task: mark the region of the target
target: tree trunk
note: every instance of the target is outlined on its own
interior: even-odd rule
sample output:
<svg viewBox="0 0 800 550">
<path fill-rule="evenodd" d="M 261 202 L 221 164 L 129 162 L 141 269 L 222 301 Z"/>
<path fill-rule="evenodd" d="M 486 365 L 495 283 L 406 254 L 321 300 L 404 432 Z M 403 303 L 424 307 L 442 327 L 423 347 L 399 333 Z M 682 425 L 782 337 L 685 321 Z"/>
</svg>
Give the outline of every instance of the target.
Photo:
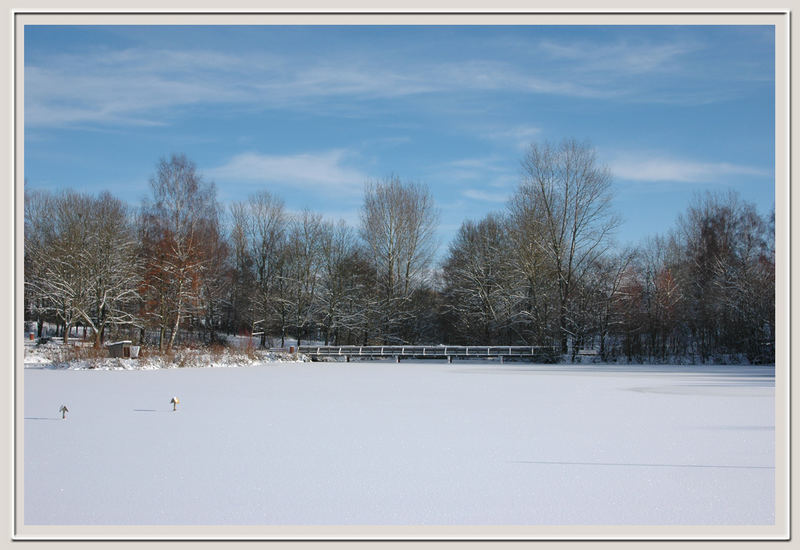
<svg viewBox="0 0 800 550">
<path fill-rule="evenodd" d="M 171 332 L 170 337 L 167 348 L 168 351 L 172 349 L 179 329 L 181 316 L 180 313 L 180 305 L 176 316 L 176 320 Z"/>
<path fill-rule="evenodd" d="M 170 337 L 167 348 L 168 351 L 172 349 L 179 329 L 182 315 L 182 309 L 184 296 L 183 291 L 184 285 L 184 281 L 180 280 L 177 291 L 177 299 L 176 318 Z"/>
</svg>

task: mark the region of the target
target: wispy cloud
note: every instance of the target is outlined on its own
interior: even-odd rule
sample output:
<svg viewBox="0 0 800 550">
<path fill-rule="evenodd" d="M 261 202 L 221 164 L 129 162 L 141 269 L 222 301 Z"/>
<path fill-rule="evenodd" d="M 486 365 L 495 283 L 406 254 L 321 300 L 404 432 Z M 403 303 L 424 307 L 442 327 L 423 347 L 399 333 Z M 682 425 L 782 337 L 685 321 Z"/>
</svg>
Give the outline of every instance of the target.
<svg viewBox="0 0 800 550">
<path fill-rule="evenodd" d="M 594 71 L 610 71 L 614 74 L 625 73 L 644 73 L 667 70 L 673 70 L 679 67 L 678 62 L 687 54 L 697 51 L 702 46 L 695 41 L 672 41 L 664 43 L 650 43 L 643 41 L 618 40 L 610 43 L 604 43 L 580 41 L 561 42 L 549 41 L 541 41 L 538 46 L 542 52 L 555 59 L 577 62 L 581 67 Z"/>
<path fill-rule="evenodd" d="M 500 193 L 474 189 L 469 189 L 462 192 L 463 196 L 471 199 L 496 203 L 505 203 L 508 199 L 508 193 Z"/>
<path fill-rule="evenodd" d="M 25 126 L 61 126 L 77 123 L 90 123 L 142 125 L 163 125 L 168 118 L 163 115 L 178 107 L 226 102 L 240 102 L 252 97 L 251 92 L 222 77 L 221 66 L 228 73 L 238 65 L 236 58 L 207 51 L 190 52 L 127 50 L 82 57 L 61 55 L 49 60 L 47 65 L 25 65 Z"/>
<path fill-rule="evenodd" d="M 697 183 L 711 183 L 723 181 L 726 177 L 749 176 L 766 177 L 772 173 L 768 170 L 761 168 L 725 162 L 705 162 L 643 153 L 639 155 L 626 154 L 619 156 L 608 164 L 614 176 L 622 180 L 656 182 L 663 181 Z"/>
<path fill-rule="evenodd" d="M 655 32 L 644 36 L 640 34 L 610 40 L 578 38 L 574 40 L 541 40 L 534 49 L 551 70 L 550 79 L 569 82 L 579 87 L 608 93 L 594 96 L 624 99 L 629 102 L 683 105 L 702 105 L 727 101 L 741 97 L 753 91 L 753 86 L 773 82 L 772 68 L 764 62 L 765 44 L 759 44 L 758 54 L 744 46 L 734 53 L 719 48 L 711 31 L 703 33 L 672 32 L 668 35 Z"/>
<path fill-rule="evenodd" d="M 204 171 L 211 179 L 229 184 L 268 184 L 279 185 L 284 188 L 302 190 L 308 192 L 320 192 L 330 196 L 357 195 L 363 190 L 363 185 L 368 179 L 368 175 L 355 168 L 346 166 L 345 161 L 349 154 L 346 150 L 334 150 L 318 153 L 304 153 L 289 155 L 269 155 L 252 152 L 238 154 L 222 165 Z"/>
<path fill-rule="evenodd" d="M 431 166 L 425 176 L 425 181 L 448 182 L 452 184 L 462 185 L 466 183 L 471 186 L 491 184 L 508 176 L 508 170 L 507 159 L 499 156 L 476 156 L 447 161 Z"/>
<path fill-rule="evenodd" d="M 490 139 L 498 141 L 508 141 L 513 143 L 516 148 L 521 150 L 526 148 L 541 135 L 542 130 L 538 127 L 529 125 L 519 125 L 511 127 L 493 130 L 483 134 Z"/>
<path fill-rule="evenodd" d="M 611 97 L 619 94 L 618 90 L 563 78 L 556 80 L 504 61 L 456 60 L 445 62 L 410 61 L 388 66 L 380 56 L 365 53 L 342 59 L 294 60 L 288 55 L 280 56 L 248 53 L 233 55 L 207 50 L 155 50 L 133 48 L 119 51 L 104 51 L 82 56 L 62 55 L 25 64 L 25 123 L 30 126 L 62 126 L 75 123 L 164 124 L 178 109 L 199 105 L 240 104 L 252 109 L 275 108 L 305 108 L 330 98 L 377 99 L 395 99 L 426 94 L 450 94 L 473 91 L 491 91 L 556 94 L 584 97 Z"/>
<path fill-rule="evenodd" d="M 504 62 L 492 61 L 410 62 L 388 66 L 380 56 L 367 54 L 353 55 L 345 59 L 324 59 L 300 62 L 288 56 L 243 54 L 237 56 L 206 50 L 153 50 L 134 48 L 120 51 L 105 51 L 85 56 L 59 55 L 38 63 L 28 62 L 25 69 L 25 123 L 30 126 L 62 126 L 81 122 L 150 125 L 163 124 L 179 109 L 198 105 L 239 104 L 252 109 L 275 108 L 306 108 L 327 99 L 395 99 L 426 94 L 450 94 L 468 91 L 510 91 L 599 97 L 608 93 L 579 84 L 551 81 Z"/>
<path fill-rule="evenodd" d="M 429 106 L 440 111 L 459 103 L 456 99 L 474 92 L 559 95 L 568 97 L 640 101 L 705 102 L 738 93 L 730 83 L 765 73 L 757 70 L 727 71 L 725 76 L 706 76 L 704 88 L 676 86 L 676 76 L 700 78 L 709 70 L 689 61 L 705 45 L 683 39 L 565 41 L 516 38 L 509 46 L 515 48 L 513 56 L 496 44 L 484 53 L 422 57 L 378 45 L 374 50 L 342 51 L 334 46 L 326 55 L 313 56 L 289 49 L 227 52 L 205 45 L 194 48 L 154 48 L 139 46 L 122 49 L 97 48 L 82 55 L 62 53 L 25 60 L 25 125 L 49 127 L 79 123 L 164 125 L 184 109 L 200 105 L 234 105 L 253 110 L 275 108 L 348 112 L 354 116 L 371 100 L 400 100 L 434 95 L 438 99 Z M 522 132 L 517 141 L 531 137 L 537 128 L 521 126 L 508 132 Z"/>
<path fill-rule="evenodd" d="M 471 157 L 452 160 L 442 164 L 445 168 L 468 169 L 475 169 L 483 171 L 496 171 L 501 169 L 501 164 L 504 159 L 496 156 L 483 156 L 481 157 Z"/>
</svg>

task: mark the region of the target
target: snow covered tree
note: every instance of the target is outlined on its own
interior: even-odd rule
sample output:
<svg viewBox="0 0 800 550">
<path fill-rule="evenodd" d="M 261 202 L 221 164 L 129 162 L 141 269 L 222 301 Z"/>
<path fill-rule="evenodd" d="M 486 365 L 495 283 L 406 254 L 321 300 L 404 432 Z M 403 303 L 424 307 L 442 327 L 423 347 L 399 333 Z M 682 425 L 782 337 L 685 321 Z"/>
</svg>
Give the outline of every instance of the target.
<svg viewBox="0 0 800 550">
<path fill-rule="evenodd" d="M 265 347 L 267 332 L 278 319 L 283 334 L 287 316 L 285 304 L 281 298 L 283 266 L 285 259 L 285 245 L 288 220 L 282 200 L 265 191 L 250 196 L 246 201 L 234 203 L 231 207 L 233 230 L 233 240 L 236 252 L 237 277 L 241 284 L 236 303 L 248 309 L 247 318 L 249 320 L 251 333 L 261 332 L 260 344 Z"/>
<path fill-rule="evenodd" d="M 95 347 L 99 347 L 103 341 L 107 327 L 111 326 L 136 325 L 135 308 L 141 299 L 138 293 L 138 271 L 135 234 L 129 209 L 122 201 L 105 192 L 91 203 L 88 226 L 88 241 L 83 250 L 83 257 L 90 272 L 90 282 L 93 292 L 93 301 L 90 311 L 81 313 L 83 321 L 92 329 L 95 336 Z"/>
<path fill-rule="evenodd" d="M 145 202 L 144 209 L 142 239 L 146 264 L 143 285 L 148 297 L 148 315 L 159 329 L 159 348 L 168 350 L 173 347 L 181 324 L 187 316 L 197 314 L 201 308 L 202 278 L 212 258 L 204 240 L 218 223 L 218 209 L 214 184 L 203 180 L 196 167 L 185 155 L 172 155 L 169 159 L 163 158 L 158 162 L 155 175 L 150 179 L 152 200 Z"/>
<path fill-rule="evenodd" d="M 288 292 L 282 299 L 286 301 L 292 318 L 292 325 L 296 332 L 297 346 L 301 345 L 305 331 L 318 320 L 321 303 L 318 298 L 319 285 L 322 266 L 322 244 L 324 228 L 321 215 L 304 210 L 293 219 L 290 225 L 285 252 L 286 280 Z"/>
<path fill-rule="evenodd" d="M 637 347 L 639 355 L 651 359 L 666 360 L 668 356 L 683 354 L 688 344 L 683 329 L 684 325 L 681 315 L 681 305 L 684 298 L 683 292 L 674 275 L 677 265 L 669 258 L 674 258 L 675 252 L 674 244 L 661 237 L 657 236 L 647 240 L 637 255 L 637 271 L 641 285 L 640 319 L 639 323 L 629 323 L 629 326 L 638 325 L 636 329 L 642 340 Z M 630 315 L 637 315 L 636 311 L 631 310 Z"/>
<path fill-rule="evenodd" d="M 366 256 L 359 251 L 359 245 L 354 231 L 341 220 L 337 223 L 325 222 L 322 227 L 320 285 L 318 296 L 321 308 L 320 317 L 324 330 L 326 345 L 333 342 L 340 343 L 345 331 L 356 331 L 366 325 L 366 318 L 363 312 L 371 310 L 366 300 L 359 306 L 354 306 L 364 294 L 357 276 L 358 258 Z"/>
<path fill-rule="evenodd" d="M 657 236 L 649 239 L 639 247 L 635 259 L 620 286 L 621 334 L 625 353 L 633 359 L 664 361 L 683 356 L 703 362 L 743 358 L 753 363 L 774 361 L 774 226 L 755 211 L 754 206 L 741 200 L 736 193 L 708 193 L 696 196 L 685 213 L 679 216 L 676 226 L 666 237 Z"/>
<path fill-rule="evenodd" d="M 448 325 L 456 341 L 467 344 L 478 342 L 488 344 L 510 343 L 509 329 L 515 313 L 514 295 L 516 286 L 510 257 L 514 254 L 505 220 L 496 214 L 489 214 L 479 222 L 465 221 L 450 246 L 448 255 L 443 264 L 442 273 L 445 314 L 449 320 Z"/>
<path fill-rule="evenodd" d="M 208 261 L 201 280 L 200 299 L 202 318 L 200 322 L 200 327 L 210 342 L 217 342 L 219 338 L 218 332 L 226 327 L 227 314 L 231 308 L 232 302 L 231 290 L 233 281 L 233 269 L 230 263 L 230 245 L 221 233 L 217 223 L 211 223 L 204 226 L 203 244 Z"/>
<path fill-rule="evenodd" d="M 65 342 L 71 327 L 80 324 L 92 331 L 96 348 L 101 345 L 107 327 L 135 324 L 135 305 L 138 301 L 135 238 L 128 209 L 123 203 L 106 192 L 97 197 L 66 191 L 56 196 L 33 194 L 26 212 L 26 223 L 29 233 L 26 243 L 30 269 L 25 282 L 32 291 L 31 298 L 37 305 L 57 318 L 65 325 L 64 337 Z"/>
<path fill-rule="evenodd" d="M 54 234 L 51 222 L 52 218 L 52 197 L 50 193 L 25 189 L 24 200 L 24 292 L 25 314 L 26 319 L 37 323 L 37 337 L 43 336 L 43 326 L 45 321 L 50 321 L 54 319 L 51 300 L 44 291 L 45 271 L 47 264 L 47 256 L 46 249 L 47 243 L 53 239 Z"/>
<path fill-rule="evenodd" d="M 64 325 L 63 339 L 66 344 L 71 329 L 90 310 L 93 296 L 90 284 L 90 267 L 84 263 L 84 248 L 89 241 L 88 218 L 88 197 L 71 191 L 62 193 L 53 200 L 50 221 L 52 225 L 52 232 L 47 238 L 45 247 L 42 251 L 45 255 L 43 276 L 39 282 L 41 292 L 46 296 L 53 312 Z"/>
<path fill-rule="evenodd" d="M 613 356 L 609 347 L 610 337 L 619 333 L 624 321 L 623 314 L 623 304 L 627 298 L 626 288 L 634 274 L 630 269 L 635 253 L 632 249 L 626 249 L 614 254 L 607 254 L 595 260 L 588 271 L 578 292 L 582 299 L 579 311 L 585 317 L 576 325 L 579 346 L 597 349 L 601 358 L 605 361 Z"/>
<path fill-rule="evenodd" d="M 509 282 L 512 295 L 514 321 L 513 326 L 516 333 L 520 335 L 524 343 L 538 345 L 551 345 L 559 339 L 560 331 L 558 324 L 558 283 L 557 274 L 549 257 L 531 237 L 539 230 L 539 219 L 537 214 L 527 209 L 515 211 L 513 202 L 509 208 L 507 225 L 510 243 L 510 249 L 507 255 L 511 278 Z"/>
<path fill-rule="evenodd" d="M 566 353 L 568 337 L 576 332 L 571 303 L 591 264 L 610 249 L 612 233 L 619 223 L 611 210 L 611 172 L 598 163 L 594 149 L 587 144 L 567 139 L 557 145 L 547 143 L 531 145 L 523 161 L 523 180 L 510 204 L 513 223 L 529 229 L 524 239 L 530 244 L 530 257 L 543 264 L 542 268 L 552 273 L 557 286 L 558 324 L 562 353 Z"/>
<path fill-rule="evenodd" d="M 370 337 L 376 338 L 374 330 L 378 300 L 377 282 L 374 273 L 374 265 L 370 258 L 369 252 L 365 247 L 357 245 L 353 248 L 336 264 L 335 271 L 336 282 L 327 279 L 324 284 L 328 289 L 332 283 L 340 286 L 335 316 L 333 335 L 337 343 L 366 345 L 370 343 Z"/>
<path fill-rule="evenodd" d="M 708 193 L 697 197 L 684 215 L 679 218 L 677 228 L 672 237 L 674 254 L 673 271 L 685 297 L 682 314 L 690 332 L 694 349 L 704 363 L 715 353 L 745 353 L 752 361 L 761 354 L 762 345 L 774 338 L 774 255 L 770 247 L 774 234 L 752 204 L 742 202 L 734 192 L 723 194 Z"/>
<path fill-rule="evenodd" d="M 429 269 L 436 250 L 435 232 L 439 218 L 429 190 L 421 184 L 403 182 L 395 176 L 383 180 L 369 183 L 365 186 L 364 201 L 361 212 L 361 236 L 371 252 L 379 295 L 377 311 L 379 331 L 384 342 L 403 342 L 403 323 L 411 318 L 410 299 L 414 291 L 422 285 L 430 273 Z"/>
</svg>

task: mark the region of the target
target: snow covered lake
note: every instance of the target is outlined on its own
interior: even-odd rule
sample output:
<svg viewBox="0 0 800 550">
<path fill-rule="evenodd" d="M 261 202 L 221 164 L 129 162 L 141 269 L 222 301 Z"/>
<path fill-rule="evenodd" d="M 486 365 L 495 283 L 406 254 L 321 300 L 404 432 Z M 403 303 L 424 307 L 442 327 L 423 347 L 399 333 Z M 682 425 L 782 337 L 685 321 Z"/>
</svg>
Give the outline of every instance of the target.
<svg viewBox="0 0 800 550">
<path fill-rule="evenodd" d="M 346 363 L 274 363 L 238 368 L 194 368 L 128 371 L 56 370 L 29 363 L 24 372 L 24 524 L 33 525 L 764 525 L 775 523 L 774 367 L 535 366 L 523 363 L 374 361 Z M 174 413 L 169 400 L 175 395 L 181 400 Z M 58 409 L 63 403 L 69 408 L 65 421 Z"/>
</svg>

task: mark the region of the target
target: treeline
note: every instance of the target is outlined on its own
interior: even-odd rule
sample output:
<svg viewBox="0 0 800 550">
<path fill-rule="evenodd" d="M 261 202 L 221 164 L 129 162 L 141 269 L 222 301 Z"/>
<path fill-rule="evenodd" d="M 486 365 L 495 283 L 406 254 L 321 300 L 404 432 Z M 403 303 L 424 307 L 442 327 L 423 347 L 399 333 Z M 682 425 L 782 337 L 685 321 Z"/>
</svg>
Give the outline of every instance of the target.
<svg viewBox="0 0 800 550">
<path fill-rule="evenodd" d="M 44 323 L 58 324 L 65 339 L 71 327 L 83 326 L 98 347 L 106 338 L 128 337 L 167 351 L 182 341 L 224 342 L 228 335 L 251 335 L 259 346 L 283 345 L 286 338 L 330 344 L 433 344 L 550 345 L 567 358 L 586 348 L 596 349 L 604 360 L 657 361 L 774 361 L 774 215 L 767 221 L 734 194 L 699 196 L 669 234 L 651 239 L 637 249 L 618 251 L 611 238 L 619 222 L 611 210 L 611 174 L 597 162 L 591 146 L 567 140 L 559 144 L 532 145 L 524 159 L 522 181 L 504 211 L 463 223 L 442 261 L 436 263 L 438 213 L 428 188 L 392 177 L 366 184 L 358 229 L 307 210 L 290 214 L 280 198 L 264 190 L 221 209 L 214 188 L 184 155 L 161 159 L 150 182 L 151 196 L 135 209 L 105 192 L 97 197 L 68 191 L 57 194 L 25 190 L 25 320 L 37 324 L 40 335 Z"/>
<path fill-rule="evenodd" d="M 151 196 L 136 210 L 106 192 L 96 197 L 71 191 L 56 194 L 25 190 L 25 319 L 38 325 L 39 336 L 45 323 L 57 324 L 65 340 L 73 327 L 84 327 L 99 347 L 109 334 L 134 338 L 168 351 L 181 340 L 220 342 L 229 334 L 253 335 L 261 346 L 282 345 L 288 335 L 301 343 L 308 339 L 342 343 L 394 343 L 437 339 L 436 310 L 431 305 L 437 214 L 428 188 L 392 177 L 366 185 L 360 231 L 340 221 L 334 223 L 311 211 L 289 214 L 280 198 L 264 191 L 232 204 L 225 212 L 217 202 L 215 186 L 199 174 L 194 163 L 181 154 L 160 161 L 150 182 Z"/>
<path fill-rule="evenodd" d="M 557 145 L 532 146 L 523 161 L 523 179 L 504 212 L 490 214 L 480 221 L 463 223 L 442 266 L 441 309 L 448 342 L 464 344 L 479 342 L 490 344 L 557 344 L 562 354 L 574 356 L 582 349 L 595 349 L 604 360 L 722 362 L 746 360 L 752 363 L 774 363 L 775 317 L 775 286 L 774 213 L 766 220 L 734 193 L 698 195 L 670 232 L 650 239 L 636 249 L 616 250 L 610 238 L 619 222 L 611 212 L 610 173 L 598 165 L 591 148 L 570 140 Z"/>
</svg>

